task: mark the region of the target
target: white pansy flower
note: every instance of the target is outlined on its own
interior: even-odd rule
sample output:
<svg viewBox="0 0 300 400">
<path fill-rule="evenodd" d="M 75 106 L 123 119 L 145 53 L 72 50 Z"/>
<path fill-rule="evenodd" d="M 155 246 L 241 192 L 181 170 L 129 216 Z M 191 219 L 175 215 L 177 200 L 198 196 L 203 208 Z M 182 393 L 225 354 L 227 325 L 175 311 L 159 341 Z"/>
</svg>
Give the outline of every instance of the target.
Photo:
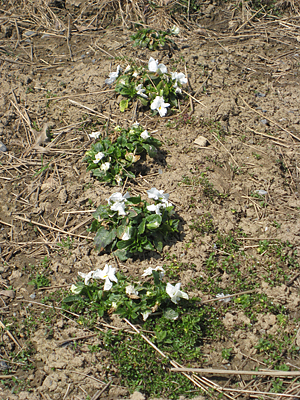
<svg viewBox="0 0 300 400">
<path fill-rule="evenodd" d="M 187 84 L 188 81 L 187 80 L 186 76 L 182 73 L 172 72 L 171 77 L 172 75 L 172 80 L 175 80 L 177 84 L 178 81 L 181 84 Z"/>
<path fill-rule="evenodd" d="M 93 133 L 89 134 L 89 137 L 92 139 L 98 139 L 101 134 L 101 132 L 99 131 L 95 131 L 97 132 L 91 132 Z"/>
<path fill-rule="evenodd" d="M 143 318 L 143 321 L 146 321 L 148 317 L 152 314 L 152 311 L 146 311 L 142 313 L 141 314 Z"/>
<path fill-rule="evenodd" d="M 88 285 L 91 278 L 92 280 L 94 272 L 95 271 L 90 271 L 90 272 L 86 274 L 87 273 L 84 273 L 78 272 L 78 275 L 84 279 L 85 286 L 86 285 Z"/>
<path fill-rule="evenodd" d="M 134 295 L 138 296 L 139 293 L 138 292 L 134 287 L 133 285 L 128 285 L 125 290 L 127 295 Z"/>
<path fill-rule="evenodd" d="M 130 231 L 130 227 L 126 227 L 124 234 L 122 236 L 121 240 L 124 240 L 125 241 L 130 239 L 131 237 Z"/>
<path fill-rule="evenodd" d="M 153 204 L 151 205 L 150 205 L 146 207 L 148 211 L 154 211 L 157 215 L 161 215 L 160 208 L 161 206 L 162 208 L 163 204 L 159 204 L 155 205 Z"/>
<path fill-rule="evenodd" d="M 106 291 L 110 290 L 113 284 L 112 285 L 112 281 L 117 283 L 119 281 L 118 280 L 115 275 L 116 268 L 114 268 L 110 265 L 106 264 L 103 270 L 98 269 L 94 272 L 93 277 L 95 279 L 100 279 L 105 280 L 104 289 L 104 291 Z"/>
<path fill-rule="evenodd" d="M 151 136 L 149 135 L 147 130 L 144 130 L 141 134 L 141 138 L 145 140 L 149 138 Z"/>
<path fill-rule="evenodd" d="M 102 152 L 97 152 L 99 153 L 95 154 L 95 160 L 93 160 L 94 163 L 98 163 L 104 156 L 105 158 L 105 154 Z"/>
<path fill-rule="evenodd" d="M 124 73 L 128 73 L 126 72 L 130 71 L 131 67 L 129 64 L 124 71 Z"/>
<path fill-rule="evenodd" d="M 177 304 L 181 297 L 188 300 L 189 298 L 188 294 L 180 290 L 181 283 L 178 283 L 174 286 L 169 283 L 167 283 L 166 288 L 166 292 L 170 297 L 172 302 L 176 304 Z"/>
<path fill-rule="evenodd" d="M 170 105 L 169 103 L 165 103 L 164 100 L 165 99 L 161 96 L 156 96 L 151 105 L 151 109 L 153 110 L 157 110 L 162 118 L 163 117 L 167 114 L 167 107 L 171 106 Z"/>
<path fill-rule="evenodd" d="M 130 196 L 130 195 L 127 191 L 124 196 L 119 192 L 115 192 L 117 193 L 113 193 L 107 200 L 109 205 L 113 202 L 119 202 L 126 201 Z"/>
<path fill-rule="evenodd" d="M 173 25 L 171 29 L 171 33 L 175 35 L 178 35 L 180 31 L 180 28 L 175 25 Z"/>
<path fill-rule="evenodd" d="M 78 285 L 72 284 L 70 288 L 70 291 L 75 294 L 80 294 L 82 289 L 82 287 L 80 287 L 76 286 Z"/>
<path fill-rule="evenodd" d="M 110 85 L 116 80 L 119 75 L 120 69 L 121 69 L 120 65 L 117 66 L 117 70 L 116 72 L 112 72 L 109 74 L 109 78 L 105 80 L 105 83 L 109 85 Z"/>
<path fill-rule="evenodd" d="M 108 162 L 106 162 L 102 164 L 100 168 L 102 170 L 106 172 L 110 167 L 110 163 Z"/>
<path fill-rule="evenodd" d="M 165 193 L 164 195 L 164 190 L 157 190 L 156 188 L 152 188 L 149 190 L 147 190 L 148 197 L 151 199 L 158 200 L 160 200 L 164 202 L 168 202 L 167 201 L 169 197 L 169 194 Z"/>
<path fill-rule="evenodd" d="M 144 98 L 148 98 L 148 96 L 144 93 L 146 89 L 142 87 L 144 86 L 141 84 L 139 84 L 139 85 L 135 87 L 136 91 L 137 91 L 137 95 L 138 95 Z"/>
<path fill-rule="evenodd" d="M 140 124 L 136 121 L 136 122 L 132 124 L 132 127 L 135 128 L 139 127 Z"/>
<path fill-rule="evenodd" d="M 229 295 L 224 295 L 222 292 L 221 294 L 217 294 L 216 297 L 217 299 L 218 297 L 220 302 L 221 301 L 225 303 L 227 303 L 231 301 L 231 297 L 229 297 L 226 296 L 228 296 Z M 223 297 L 226 297 L 226 298 Z"/>
<path fill-rule="evenodd" d="M 178 87 L 178 83 L 183 84 L 187 84 L 188 81 L 187 80 L 186 76 L 182 73 L 172 72 L 172 80 L 175 80 L 173 87 L 176 88 L 175 91 L 176 93 L 180 93 L 182 92 L 180 87 Z"/>
<path fill-rule="evenodd" d="M 112 308 L 114 308 L 115 310 L 119 307 L 118 306 L 116 302 L 112 302 Z"/>
<path fill-rule="evenodd" d="M 138 75 L 139 74 L 135 71 L 132 75 L 133 77 L 137 77 Z"/>
<path fill-rule="evenodd" d="M 163 64 L 158 64 L 158 60 L 156 60 L 152 57 L 150 57 L 148 64 L 148 69 L 150 72 L 167 73 L 167 67 Z"/>
<path fill-rule="evenodd" d="M 119 84 L 126 85 L 126 83 L 124 79 L 122 79 L 118 82 L 121 83 Z"/>
<path fill-rule="evenodd" d="M 159 276 L 161 280 L 163 278 L 165 273 L 164 269 L 160 266 L 155 267 L 157 268 L 148 267 L 141 276 L 144 277 L 150 276 L 152 275 L 152 271 L 156 271 L 159 272 Z M 151 292 L 150 293 L 151 295 Z"/>
<path fill-rule="evenodd" d="M 125 203 L 123 202 L 116 202 L 112 205 L 111 205 L 110 209 L 113 211 L 117 211 L 119 216 L 121 215 L 125 216 L 126 214 L 125 207 Z"/>
<path fill-rule="evenodd" d="M 122 184 L 122 179 L 120 175 L 116 175 L 115 178 L 116 181 L 119 186 Z"/>
</svg>

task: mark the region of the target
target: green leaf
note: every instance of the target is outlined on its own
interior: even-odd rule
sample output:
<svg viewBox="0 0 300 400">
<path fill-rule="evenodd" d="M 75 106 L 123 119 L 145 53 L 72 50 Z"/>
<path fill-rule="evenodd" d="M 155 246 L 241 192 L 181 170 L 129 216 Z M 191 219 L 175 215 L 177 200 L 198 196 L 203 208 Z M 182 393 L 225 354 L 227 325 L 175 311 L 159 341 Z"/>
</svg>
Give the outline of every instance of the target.
<svg viewBox="0 0 300 400">
<path fill-rule="evenodd" d="M 162 217 L 160 215 L 156 214 L 152 215 L 147 216 L 146 221 L 147 222 L 146 226 L 149 230 L 153 230 L 157 229 L 160 225 L 162 221 Z"/>
<path fill-rule="evenodd" d="M 128 202 L 132 203 L 133 204 L 139 204 L 141 201 L 141 197 L 139 196 L 135 197 L 132 197 L 128 198 Z"/>
<path fill-rule="evenodd" d="M 174 310 L 169 308 L 169 309 L 164 310 L 164 313 L 163 314 L 166 319 L 172 320 L 176 320 L 178 318 L 179 314 Z"/>
<path fill-rule="evenodd" d="M 124 100 L 121 100 L 120 105 L 120 111 L 123 112 L 128 108 L 128 99 Z"/>
<path fill-rule="evenodd" d="M 93 216 L 97 221 L 99 216 L 102 220 L 103 219 L 109 218 L 109 213 L 108 215 L 107 207 L 102 205 L 101 204 L 93 214 Z"/>
<path fill-rule="evenodd" d="M 144 233 L 145 229 L 145 223 L 146 223 L 145 219 L 143 219 L 138 228 L 138 234 L 141 235 Z"/>
<path fill-rule="evenodd" d="M 160 285 L 160 277 L 158 272 L 154 270 L 152 270 L 152 273 L 154 280 L 155 285 L 158 286 Z"/>
<path fill-rule="evenodd" d="M 70 295 L 72 296 L 68 296 L 62 300 L 65 303 L 73 303 L 77 301 L 81 301 L 82 299 L 82 297 L 78 295 Z"/>
<path fill-rule="evenodd" d="M 126 249 L 119 249 L 115 251 L 112 253 L 122 261 L 124 261 L 128 259 L 131 255 L 131 253 L 127 252 Z"/>
<path fill-rule="evenodd" d="M 94 239 L 94 242 L 97 250 L 99 251 L 103 251 L 108 245 L 112 243 L 116 236 L 116 229 L 113 228 L 111 231 L 106 230 L 103 226 L 101 226 L 96 235 Z"/>
<path fill-rule="evenodd" d="M 156 233 L 154 238 L 153 239 L 154 245 L 157 250 L 157 251 L 161 252 L 163 248 L 163 235 L 159 233 Z"/>
<path fill-rule="evenodd" d="M 154 146 L 144 143 L 146 144 L 143 144 L 144 149 L 145 149 L 150 157 L 153 158 L 157 155 L 157 150 Z"/>
<path fill-rule="evenodd" d="M 143 106 L 147 106 L 148 104 L 148 102 L 149 100 L 143 97 L 139 96 L 139 100 L 140 100 Z"/>
<path fill-rule="evenodd" d="M 167 335 L 167 332 L 165 331 L 155 331 L 155 333 L 156 339 L 158 343 L 163 342 Z"/>
<path fill-rule="evenodd" d="M 117 227 L 117 232 L 116 237 L 117 235 L 118 239 L 121 239 L 123 235 L 124 234 L 127 227 L 126 223 L 121 225 Z"/>
<path fill-rule="evenodd" d="M 133 238 L 128 240 L 122 240 L 117 243 L 117 248 L 121 250 L 124 249 L 126 249 L 131 246 L 134 242 Z"/>
</svg>

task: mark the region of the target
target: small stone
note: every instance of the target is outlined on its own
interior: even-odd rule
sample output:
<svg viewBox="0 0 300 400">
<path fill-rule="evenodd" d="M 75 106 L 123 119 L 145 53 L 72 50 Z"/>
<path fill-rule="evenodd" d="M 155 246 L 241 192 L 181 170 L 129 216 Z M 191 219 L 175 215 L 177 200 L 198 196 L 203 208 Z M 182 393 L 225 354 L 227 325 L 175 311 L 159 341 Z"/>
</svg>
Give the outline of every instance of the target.
<svg viewBox="0 0 300 400">
<path fill-rule="evenodd" d="M 36 294 L 34 293 L 32 293 L 29 297 L 33 300 L 36 298 Z"/>
<path fill-rule="evenodd" d="M 204 137 L 200 135 L 201 136 L 199 136 L 195 139 L 194 144 L 195 144 L 201 147 L 207 147 L 208 143 L 208 140 Z"/>
<path fill-rule="evenodd" d="M 0 370 L 3 371 L 10 369 L 9 368 L 5 361 L 0 361 Z"/>
<path fill-rule="evenodd" d="M 28 37 L 35 36 L 37 33 L 34 31 L 27 31 L 23 33 L 24 35 Z"/>
<path fill-rule="evenodd" d="M 0 152 L 6 152 L 7 150 L 7 148 L 1 140 L 0 142 Z"/>
<path fill-rule="evenodd" d="M 58 199 L 61 204 L 66 203 L 66 202 L 68 198 L 67 192 L 65 188 L 64 188 L 59 192 L 58 197 Z"/>
<path fill-rule="evenodd" d="M 130 396 L 130 400 L 145 400 L 145 396 L 141 393 L 136 391 L 137 392 L 135 392 Z"/>
<path fill-rule="evenodd" d="M 261 123 L 265 125 L 268 125 L 269 124 L 267 120 L 265 119 L 260 120 Z"/>
</svg>

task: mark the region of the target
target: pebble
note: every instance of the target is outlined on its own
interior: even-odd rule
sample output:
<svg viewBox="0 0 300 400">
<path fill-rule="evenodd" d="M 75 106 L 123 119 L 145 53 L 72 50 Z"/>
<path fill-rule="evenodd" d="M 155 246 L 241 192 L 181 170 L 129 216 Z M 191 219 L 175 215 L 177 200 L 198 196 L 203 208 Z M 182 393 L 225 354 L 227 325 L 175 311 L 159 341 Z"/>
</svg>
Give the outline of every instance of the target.
<svg viewBox="0 0 300 400">
<path fill-rule="evenodd" d="M 36 32 L 32 31 L 28 31 L 24 33 L 25 36 L 30 37 L 36 35 Z"/>
<path fill-rule="evenodd" d="M 32 293 L 29 297 L 34 300 L 36 298 L 36 294 L 34 293 Z"/>
<path fill-rule="evenodd" d="M 5 361 L 0 361 L 0 370 L 3 371 L 10 369 L 9 368 Z"/>
<path fill-rule="evenodd" d="M 7 148 L 1 140 L 0 142 L 0 152 L 6 152 L 7 150 Z"/>
</svg>

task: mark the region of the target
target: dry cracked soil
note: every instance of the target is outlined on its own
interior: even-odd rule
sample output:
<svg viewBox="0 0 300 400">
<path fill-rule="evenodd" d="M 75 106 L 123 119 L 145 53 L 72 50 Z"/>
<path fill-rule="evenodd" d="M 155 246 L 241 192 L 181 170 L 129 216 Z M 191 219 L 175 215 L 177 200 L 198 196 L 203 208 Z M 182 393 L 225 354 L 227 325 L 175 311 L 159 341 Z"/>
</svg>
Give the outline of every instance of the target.
<svg viewBox="0 0 300 400">
<path fill-rule="evenodd" d="M 85 272 L 111 264 L 136 279 L 150 266 L 164 265 L 169 282 L 180 281 L 186 292 L 205 303 L 211 300 L 220 321 L 218 339 L 204 339 L 201 345 L 201 358 L 188 363 L 181 359 L 183 365 L 224 369 L 250 370 L 256 367 L 267 369 L 277 365 L 268 362 L 276 342 L 289 343 L 278 350 L 279 363 L 299 371 L 299 271 L 297 250 L 300 244 L 299 156 L 300 152 L 299 75 L 300 61 L 299 16 L 289 10 L 279 15 L 263 8 L 251 9 L 250 4 L 204 2 L 200 4 L 192 2 L 191 14 L 176 19 L 169 3 L 153 11 L 146 2 L 140 9 L 135 3 L 106 3 L 95 1 L 1 1 L 0 14 L 0 236 L 0 269 L 1 361 L 0 398 L 29 400 L 150 398 L 150 388 L 141 384 L 134 394 L 100 336 L 92 336 L 96 332 L 60 309 L 62 296 L 77 279 L 78 271 Z M 165 243 L 162 253 L 146 252 L 139 258 L 117 263 L 110 254 L 97 252 L 93 245 L 93 234 L 86 232 L 92 221 L 91 210 L 100 205 L 118 188 L 103 184 L 86 171 L 85 154 L 93 142 L 88 134 L 94 131 L 105 132 L 107 120 L 110 125 L 128 126 L 137 121 L 162 142 L 162 150 L 156 159 L 147 158 L 141 166 L 136 179 L 126 182 L 126 188 L 144 197 L 147 190 L 155 187 L 169 193 L 181 221 L 180 236 Z M 104 81 L 118 64 L 125 68 L 130 60 L 146 66 L 151 55 L 171 69 L 186 73 L 189 81 L 178 110 L 169 111 L 163 119 L 136 103 L 124 113 L 119 112 L 120 97 Z M 174 20 L 180 28 L 175 48 L 152 51 L 132 47 L 130 39 L 133 29 L 132 19 L 137 20 L 137 8 L 145 13 L 144 23 L 155 28 L 170 28 Z M 251 390 L 261 392 L 260 398 L 280 398 L 270 377 L 210 377 L 214 384 L 241 391 L 222 392 L 225 397 L 258 398 Z M 97 324 L 101 331 L 129 328 L 123 320 L 114 316 L 100 319 Z M 291 381 L 280 379 L 282 392 L 294 399 L 298 398 L 297 378 Z M 230 302 L 214 301 L 217 293 L 235 294 L 250 291 L 232 298 Z M 46 126 L 51 126 L 51 141 L 38 140 Z M 199 398 L 218 398 L 218 391 L 203 393 Z M 30 284 L 38 275 L 48 286 Z M 194 396 L 192 390 L 180 398 Z M 90 351 L 93 344 L 98 351 Z"/>
</svg>

